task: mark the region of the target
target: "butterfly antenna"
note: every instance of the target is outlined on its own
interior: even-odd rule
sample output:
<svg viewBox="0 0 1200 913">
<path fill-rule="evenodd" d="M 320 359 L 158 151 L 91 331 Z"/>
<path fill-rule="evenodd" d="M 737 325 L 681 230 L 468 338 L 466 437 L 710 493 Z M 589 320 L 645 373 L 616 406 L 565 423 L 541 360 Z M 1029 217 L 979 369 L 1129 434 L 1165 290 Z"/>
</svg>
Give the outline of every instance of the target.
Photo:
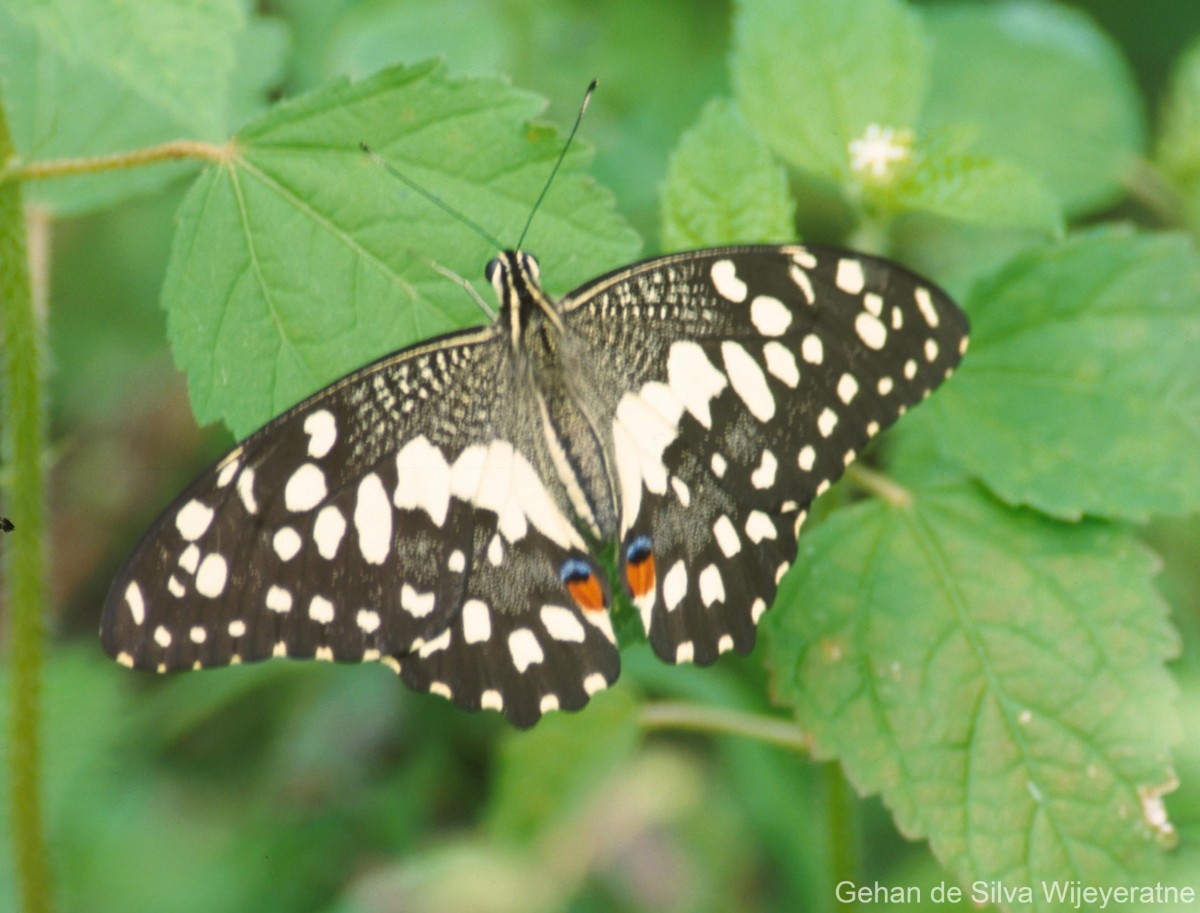
<svg viewBox="0 0 1200 913">
<path fill-rule="evenodd" d="M 464 214 L 413 180 L 380 157 L 364 142 L 360 142 L 360 147 L 364 155 L 377 165 L 381 167 L 389 174 L 470 229 L 492 245 L 497 252 L 505 247 L 490 233 Z"/>
<path fill-rule="evenodd" d="M 516 248 L 520 249 L 532 223 L 533 219 L 552 183 L 576 134 L 588 105 L 592 94 L 598 85 L 598 80 L 593 78 L 586 91 L 573 126 L 560 154 L 543 188 L 532 209 L 520 236 Z"/>
</svg>

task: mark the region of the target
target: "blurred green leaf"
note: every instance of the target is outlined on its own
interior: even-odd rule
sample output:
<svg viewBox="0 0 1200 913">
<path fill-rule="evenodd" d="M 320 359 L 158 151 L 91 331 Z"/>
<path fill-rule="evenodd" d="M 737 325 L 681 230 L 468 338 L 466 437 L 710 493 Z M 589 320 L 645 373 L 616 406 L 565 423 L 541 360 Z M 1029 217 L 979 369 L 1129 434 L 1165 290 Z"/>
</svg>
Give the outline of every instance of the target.
<svg viewBox="0 0 1200 913">
<path fill-rule="evenodd" d="M 921 212 L 969 224 L 1009 229 L 1023 229 L 1049 234 L 1061 233 L 1063 226 L 1063 215 L 1058 201 L 1030 171 L 1014 163 L 958 150 L 952 144 L 936 139 L 919 144 L 912 164 L 900 173 L 895 183 L 881 189 L 891 205 L 904 211 Z"/>
<path fill-rule="evenodd" d="M 739 243 L 779 242 L 791 239 L 795 232 L 793 225 L 795 205 L 788 191 L 786 174 L 750 129 L 734 106 L 724 99 L 715 99 L 704 108 L 696 125 L 682 137 L 669 162 L 666 183 L 662 191 L 662 246 L 664 252 Z"/>
<path fill-rule="evenodd" d="M 121 152 L 181 138 L 219 140 L 227 129 L 227 107 L 238 35 L 245 22 L 238 0 L 48 0 L 33 4 L 17 0 L 0 0 L 0 80 L 16 145 L 24 160 L 45 160 Z M 63 215 L 86 212 L 140 192 L 158 189 L 188 166 L 159 166 L 42 182 L 30 187 L 27 198 Z"/>
<path fill-rule="evenodd" d="M 995 3 L 934 5 L 921 10 L 934 45 L 931 90 L 922 121 L 923 131 L 972 129 L 978 135 L 974 147 L 981 153 L 1021 165 L 1042 179 L 1071 216 L 1111 204 L 1124 194 L 1122 179 L 1133 158 L 1141 153 L 1144 141 L 1142 104 L 1132 77 L 1115 43 L 1081 12 L 1041 0 L 1011 0 Z"/>
<path fill-rule="evenodd" d="M 928 45 L 919 20 L 906 5 L 896 0 L 739 0 L 735 7 L 731 69 L 737 104 L 753 127 L 779 156 L 789 163 L 823 177 L 840 181 L 849 176 L 849 143 L 864 136 L 870 125 L 900 129 L 915 127 L 928 84 Z"/>
<path fill-rule="evenodd" d="M 482 315 L 463 289 L 431 269 L 426 258 L 474 279 L 495 252 L 487 242 L 362 157 L 357 144 L 366 140 L 378 155 L 509 244 L 515 242 L 564 142 L 558 131 L 527 124 L 541 103 L 494 80 L 448 80 L 440 63 L 385 71 L 360 83 L 342 80 L 280 106 L 239 133 L 227 160 L 204 171 L 185 199 L 164 292 L 176 362 L 186 371 L 194 408 L 201 423 L 222 418 L 240 438 L 314 390 L 386 353 L 430 336 L 479 322 Z M 538 254 L 549 291 L 560 292 L 634 256 L 638 240 L 615 213 L 611 196 L 581 175 L 588 153 L 576 143 L 531 227 L 525 246 Z"/>
<path fill-rule="evenodd" d="M 1163 108 L 1160 133 L 1156 147 L 1156 161 L 1165 174 L 1177 184 L 1183 199 L 1184 217 L 1194 236 L 1200 236 L 1200 38 L 1192 43 L 1177 62 Z"/>
<path fill-rule="evenodd" d="M 1071 526 L 1004 509 L 969 485 L 914 491 L 915 501 L 903 508 L 872 500 L 839 512 L 801 538 L 799 559 L 782 586 L 780 603 L 763 623 L 777 696 L 794 707 L 821 756 L 839 758 L 859 790 L 881 794 L 904 834 L 928 838 L 936 854 L 960 880 L 999 880 L 1013 887 L 1076 879 L 1090 885 L 1126 883 L 1154 872 L 1159 864 L 1154 794 L 1173 780 L 1166 755 L 1179 730 L 1171 705 L 1176 691 L 1164 665 L 1179 645 L 1151 579 L 1158 562 L 1128 536 L 1098 522 Z M 1039 895 L 1013 908 L 1051 909 Z"/>
<path fill-rule="evenodd" d="M 990 281 L 977 285 L 966 305 L 972 321 L 972 346 L 955 378 L 931 400 L 929 408 L 942 418 L 940 435 L 945 451 L 964 463 L 1007 502 L 1030 505 L 1059 517 L 1076 518 L 1084 513 L 1142 519 L 1152 512 L 1181 513 L 1200 507 L 1200 358 L 1200 259 L 1184 238 L 1140 236 L 1126 229 L 1098 229 L 1018 257 Z"/>
<path fill-rule="evenodd" d="M 290 37 L 288 29 L 283 20 L 269 16 L 247 15 L 245 26 L 235 38 L 235 57 L 236 65 L 231 77 L 227 129 L 235 129 L 268 108 L 269 94 L 280 86 L 284 75 L 284 68 Z"/>
<path fill-rule="evenodd" d="M 634 755 L 641 736 L 636 717 L 638 705 L 625 688 L 619 688 L 594 698 L 581 715 L 551 714 L 529 733 L 511 734 L 503 741 L 497 763 L 495 792 L 488 815 L 491 831 L 506 840 L 527 840 L 576 811 L 580 803 Z"/>
</svg>

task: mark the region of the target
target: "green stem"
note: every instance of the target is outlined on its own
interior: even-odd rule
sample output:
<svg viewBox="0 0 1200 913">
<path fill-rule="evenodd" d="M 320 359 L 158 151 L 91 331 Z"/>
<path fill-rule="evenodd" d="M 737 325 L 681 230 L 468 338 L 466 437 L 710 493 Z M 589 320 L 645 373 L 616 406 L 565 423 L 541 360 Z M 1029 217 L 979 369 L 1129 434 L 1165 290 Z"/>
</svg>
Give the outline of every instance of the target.
<svg viewBox="0 0 1200 913">
<path fill-rule="evenodd" d="M 828 896 L 837 898 L 836 885 L 843 882 L 858 883 L 861 870 L 861 859 L 857 812 L 857 801 L 838 764 L 828 763 L 823 766 L 826 807 L 826 817 L 828 824 L 828 844 L 830 848 L 830 879 Z M 836 901 L 837 908 L 843 910 L 855 910 L 855 903 Z"/>
<path fill-rule="evenodd" d="M 898 508 L 905 508 L 911 505 L 913 498 L 909 491 L 886 476 L 859 463 L 855 463 L 848 466 L 844 475 L 847 480 L 858 487 Z"/>
<path fill-rule="evenodd" d="M 639 723 L 647 731 L 659 729 L 688 730 L 738 735 L 759 740 L 797 751 L 807 752 L 811 749 L 806 734 L 792 721 L 683 702 L 654 702 L 646 705 L 640 713 Z"/>
<path fill-rule="evenodd" d="M 196 159 L 218 162 L 227 160 L 232 153 L 232 147 L 191 140 L 178 140 L 146 148 L 106 155 L 55 160 L 22 164 L 9 153 L 6 166 L 0 169 L 0 187 L 13 183 L 98 173 L 186 159 Z"/>
<path fill-rule="evenodd" d="M 5 595 L 9 613 L 10 679 L 10 730 L 8 736 L 12 838 L 20 908 L 27 913 L 45 913 L 51 909 L 51 883 L 42 812 L 40 724 L 43 618 L 47 595 L 44 561 L 45 509 L 43 467 L 43 337 L 31 287 L 25 220 L 19 183 L 0 184 L 0 378 L 0 458 L 8 467 L 8 485 L 4 493 L 5 512 L 16 527 L 2 537 Z M 14 154 L 3 103 L 0 99 L 0 162 L 9 162 Z"/>
</svg>

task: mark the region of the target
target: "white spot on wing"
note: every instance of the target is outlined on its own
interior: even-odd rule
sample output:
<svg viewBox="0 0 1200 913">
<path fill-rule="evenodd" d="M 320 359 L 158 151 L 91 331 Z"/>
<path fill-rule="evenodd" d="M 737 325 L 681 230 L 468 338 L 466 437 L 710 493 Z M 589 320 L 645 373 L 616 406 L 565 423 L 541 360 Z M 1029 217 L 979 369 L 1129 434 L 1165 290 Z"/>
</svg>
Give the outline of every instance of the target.
<svg viewBox="0 0 1200 913">
<path fill-rule="evenodd" d="M 138 625 L 142 625 L 145 620 L 145 606 L 143 596 L 139 584 L 135 581 L 129 584 L 125 591 L 125 600 L 133 620 Z"/>
<path fill-rule="evenodd" d="M 460 550 L 455 548 L 451 553 L 447 561 L 447 568 L 454 573 L 461 573 L 465 568 L 465 554 Z"/>
<path fill-rule="evenodd" d="M 384 563 L 390 549 L 392 540 L 392 508 L 382 481 L 377 474 L 371 473 L 364 477 L 358 486 L 357 497 L 353 519 L 363 559 L 370 564 L 380 565 Z"/>
<path fill-rule="evenodd" d="M 801 354 L 804 360 L 811 364 L 817 365 L 822 364 L 824 355 L 823 344 L 819 336 L 815 334 L 811 333 L 806 335 L 801 344 Z"/>
<path fill-rule="evenodd" d="M 254 515 L 258 513 L 258 507 L 254 492 L 255 470 L 251 467 L 246 467 L 238 477 L 237 490 L 239 497 L 245 509 L 249 514 Z"/>
<path fill-rule="evenodd" d="M 291 476 L 286 485 L 284 493 L 285 505 L 290 512 L 301 512 L 311 510 L 325 498 L 327 491 L 324 473 L 314 463 L 304 463 Z"/>
<path fill-rule="evenodd" d="M 675 663 L 678 664 L 690 663 L 694 661 L 694 643 L 689 640 L 679 643 L 676 650 Z"/>
<path fill-rule="evenodd" d="M 626 533 L 639 514 L 642 488 L 657 494 L 666 493 L 668 474 L 663 459 L 664 450 L 677 438 L 679 421 L 684 405 L 672 389 L 660 383 L 649 382 L 637 393 L 626 393 L 620 400 L 613 421 L 613 439 L 621 497 L 622 533 Z"/>
<path fill-rule="evenodd" d="M 773 341 L 764 344 L 763 351 L 768 371 L 790 388 L 795 389 L 799 382 L 800 376 L 798 367 L 792 352 L 779 342 Z"/>
<path fill-rule="evenodd" d="M 542 696 L 539 705 L 540 712 L 544 714 L 550 712 L 559 710 L 560 704 L 557 694 L 549 693 Z"/>
<path fill-rule="evenodd" d="M 712 427 L 710 401 L 721 393 L 727 385 L 726 377 L 711 363 L 704 351 L 696 342 L 680 341 L 672 344 L 668 357 L 668 380 L 671 390 L 688 411 L 708 430 Z"/>
<path fill-rule="evenodd" d="M 858 295 L 865 286 L 865 278 L 861 262 L 853 259 L 839 259 L 836 270 L 835 282 L 839 289 L 851 295 Z"/>
<path fill-rule="evenodd" d="M 712 530 L 718 545 L 726 557 L 734 557 L 741 549 L 741 543 L 736 530 L 728 516 L 722 514 L 714 523 Z"/>
<path fill-rule="evenodd" d="M 408 583 L 403 583 L 401 590 L 401 608 L 416 618 L 422 618 L 426 616 L 433 610 L 435 602 L 435 592 L 421 593 Z"/>
<path fill-rule="evenodd" d="M 511 656 L 515 667 L 519 673 L 523 673 L 532 665 L 543 662 L 544 656 L 541 646 L 533 632 L 527 628 L 520 628 L 511 632 L 508 638 L 508 644 Z"/>
<path fill-rule="evenodd" d="M 688 577 L 685 564 L 682 560 L 677 560 L 672 566 L 664 578 L 662 588 L 664 604 L 668 611 L 674 611 L 678 606 L 686 594 L 688 586 Z"/>
<path fill-rule="evenodd" d="M 192 499 L 180 509 L 176 516 L 176 526 L 183 539 L 190 542 L 200 538 L 208 529 L 214 514 L 213 510 L 198 500 Z"/>
<path fill-rule="evenodd" d="M 336 555 L 346 529 L 346 522 L 340 510 L 336 506 L 330 505 L 322 509 L 318 514 L 314 526 L 313 537 L 320 555 L 327 560 L 332 560 Z"/>
<path fill-rule="evenodd" d="M 302 542 L 296 530 L 290 527 L 282 527 L 275 534 L 273 538 L 273 546 L 276 553 L 282 561 L 290 561 L 300 550 Z"/>
<path fill-rule="evenodd" d="M 929 327 L 936 328 L 939 324 L 939 318 L 936 310 L 933 305 L 932 297 L 928 289 L 923 287 L 918 287 L 914 293 L 915 300 L 922 315 Z"/>
<path fill-rule="evenodd" d="M 155 630 L 154 635 L 154 639 L 157 644 L 164 649 L 170 646 L 172 639 L 171 633 L 164 627 L 160 625 Z"/>
<path fill-rule="evenodd" d="M 859 387 L 855 378 L 850 373 L 843 373 L 837 385 L 837 393 L 839 398 L 844 404 L 849 405 L 857 394 Z"/>
<path fill-rule="evenodd" d="M 464 641 L 468 644 L 486 642 L 491 638 L 492 630 L 490 611 L 487 604 L 478 599 L 469 599 L 464 603 L 462 611 L 462 621 Z"/>
<path fill-rule="evenodd" d="M 209 598 L 216 598 L 223 592 L 226 584 L 228 572 L 228 566 L 224 557 L 217 553 L 211 553 L 202 560 L 196 573 L 195 586 L 198 593 Z"/>
<path fill-rule="evenodd" d="M 328 624 L 333 621 L 335 613 L 333 603 L 328 599 L 320 595 L 316 595 L 311 599 L 308 612 L 309 616 L 312 620 L 322 624 Z"/>
<path fill-rule="evenodd" d="M 671 477 L 671 485 L 682 507 L 687 508 L 690 504 L 690 491 L 687 485 L 682 480 L 677 477 Z"/>
<path fill-rule="evenodd" d="M 497 711 L 502 711 L 504 705 L 502 695 L 498 690 L 492 689 L 488 689 L 483 691 L 480 697 L 480 705 L 482 709 L 491 709 Z"/>
<path fill-rule="evenodd" d="M 776 458 L 770 450 L 764 450 L 758 468 L 751 473 L 751 482 L 754 487 L 761 490 L 771 489 L 775 482 L 778 463 Z"/>
<path fill-rule="evenodd" d="M 811 471 L 815 463 L 816 454 L 814 448 L 810 445 L 806 445 L 799 451 L 798 458 L 798 464 L 800 468 L 806 471 Z"/>
<path fill-rule="evenodd" d="M 360 609 L 356 615 L 356 624 L 364 633 L 371 634 L 378 630 L 381 624 L 381 618 L 378 612 L 370 609 Z"/>
<path fill-rule="evenodd" d="M 177 563 L 189 573 L 194 574 L 199 564 L 201 553 L 198 547 L 193 543 L 188 546 L 181 554 Z"/>
<path fill-rule="evenodd" d="M 750 313 L 751 319 L 756 329 L 764 336 L 775 337 L 783 335 L 791 324 L 792 314 L 784 304 L 775 297 L 761 295 L 755 297 L 751 304 Z"/>
<path fill-rule="evenodd" d="M 722 259 L 713 263 L 711 270 L 711 278 L 714 286 L 721 296 L 736 303 L 744 302 L 748 292 L 746 284 L 736 276 L 736 267 L 732 260 Z"/>
<path fill-rule="evenodd" d="M 583 681 L 583 686 L 586 693 L 590 696 L 594 695 L 608 687 L 608 683 L 603 674 L 596 672 L 588 675 Z"/>
<path fill-rule="evenodd" d="M 269 589 L 265 598 L 265 605 L 270 610 L 279 613 L 286 613 L 291 611 L 293 604 L 293 597 L 289 591 L 276 585 L 272 585 Z"/>
<path fill-rule="evenodd" d="M 734 390 L 743 401 L 755 418 L 762 422 L 769 421 L 775 415 L 775 401 L 762 370 L 754 359 L 740 344 L 730 341 L 724 341 L 721 346 L 723 362 Z"/>
<path fill-rule="evenodd" d="M 756 545 L 765 539 L 777 539 L 777 533 L 776 528 L 768 515 L 762 511 L 754 510 L 748 515 L 745 525 L 746 536 Z"/>
<path fill-rule="evenodd" d="M 838 417 L 830 408 L 824 408 L 818 417 L 817 421 L 818 429 L 823 437 L 829 437 L 833 432 L 838 422 Z"/>
<path fill-rule="evenodd" d="M 887 342 L 887 329 L 881 321 L 870 313 L 863 311 L 858 314 L 855 320 L 855 330 L 865 345 L 874 350 L 881 350 Z"/>
<path fill-rule="evenodd" d="M 716 566 L 710 564 L 700 573 L 699 584 L 701 599 L 705 606 L 710 606 L 715 602 L 723 602 L 725 598 L 723 579 L 719 570 Z"/>
<path fill-rule="evenodd" d="M 543 624 L 552 638 L 559 641 L 582 643 L 585 638 L 584 628 L 576 616 L 569 610 L 561 606 L 547 605 L 541 608 L 540 615 Z"/>
<path fill-rule="evenodd" d="M 422 509 L 427 513 L 436 526 L 440 527 L 445 524 L 451 490 L 451 470 L 441 452 L 422 435 L 411 440 L 401 448 L 396 457 L 398 482 L 392 501 L 398 509 Z"/>
<path fill-rule="evenodd" d="M 308 446 L 308 454 L 312 457 L 318 459 L 325 457 L 332 448 L 336 440 L 336 425 L 333 415 L 327 410 L 322 409 L 309 414 L 305 420 L 303 428 L 310 438 Z"/>
</svg>

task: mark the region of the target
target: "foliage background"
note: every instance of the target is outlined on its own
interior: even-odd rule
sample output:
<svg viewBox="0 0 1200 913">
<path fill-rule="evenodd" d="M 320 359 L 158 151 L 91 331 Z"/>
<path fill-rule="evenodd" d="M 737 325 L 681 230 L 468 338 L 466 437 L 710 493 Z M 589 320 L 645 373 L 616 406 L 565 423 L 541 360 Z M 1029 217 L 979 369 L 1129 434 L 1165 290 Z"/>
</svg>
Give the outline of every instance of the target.
<svg viewBox="0 0 1200 913">
<path fill-rule="evenodd" d="M 638 711 L 645 694 L 775 717 L 761 649 L 706 670 L 663 668 L 639 646 L 625 651 L 622 685 L 578 716 L 554 718 L 521 737 L 490 716 L 469 716 L 438 700 L 409 694 L 384 670 L 281 664 L 149 682 L 107 663 L 94 638 L 101 603 L 116 566 L 161 505 L 232 440 L 219 426 L 197 430 L 183 377 L 172 364 L 161 297 L 177 213 L 196 165 L 178 164 L 26 185 L 29 201 L 53 214 L 50 252 L 52 638 L 45 678 L 48 816 L 55 875 L 64 908 L 96 910 L 828 910 L 834 876 L 925 887 L 950 877 L 925 846 L 901 838 L 939 832 L 919 801 L 856 799 L 839 766 L 741 736 L 660 732 Z M 550 99 L 545 119 L 565 125 L 593 75 L 603 81 L 583 128 L 596 153 L 590 169 L 652 252 L 689 245 L 714 230 L 764 232 L 791 219 L 786 208 L 712 228 L 673 168 L 702 175 L 705 130 L 721 142 L 737 136 L 743 114 L 767 140 L 772 113 L 708 103 L 820 61 L 821 47 L 782 47 L 754 73 L 732 33 L 730 5 L 681 0 L 573 2 L 279 0 L 256 7 L 218 0 L 126 6 L 126 21 L 100 0 L 62 1 L 48 29 L 96 54 L 69 57 L 83 73 L 110 75 L 60 121 L 35 123 L 37 100 L 70 85 L 66 68 L 14 68 L 28 31 L 0 29 L 0 83 L 18 139 L 27 111 L 25 159 L 36 161 L 147 145 L 181 136 L 219 142 L 274 100 L 442 53 L 454 74 L 508 74 L 514 85 Z M 1179 60 L 1200 30 L 1200 8 L 1167 0 L 1136 4 L 1097 0 L 1067 5 L 1089 16 L 1100 44 L 1075 48 L 1094 76 L 1097 124 L 1122 135 L 1150 167 L 1094 161 L 1104 142 L 1055 149 L 1054 114 L 1079 91 L 1059 73 L 1008 62 L 1037 87 L 1026 122 L 987 94 L 1004 54 L 958 35 L 955 16 L 917 7 L 938 36 L 925 117 L 953 124 L 956 96 L 987 112 L 971 132 L 945 135 L 945 167 L 975 167 L 958 149 L 1040 165 L 1051 202 L 1017 172 L 999 172 L 996 184 L 934 182 L 931 188 L 982 187 L 974 200 L 948 199 L 921 185 L 846 205 L 836 181 L 789 173 L 804 238 L 887 247 L 981 309 L 998 300 L 1027 324 L 1038 319 L 1038 298 L 1021 289 L 1022 272 L 990 274 L 1065 218 L 1079 228 L 1105 219 L 1200 232 L 1196 186 L 1200 116 L 1186 107 L 1188 73 Z M 1184 644 L 1171 670 L 1179 690 L 1174 707 L 1186 722 L 1200 707 L 1197 653 L 1200 532 L 1194 517 L 1147 519 L 1196 505 L 1197 491 L 1184 489 L 1164 503 L 1127 503 L 1100 483 L 1090 489 L 1073 461 L 1064 477 L 993 474 L 988 482 L 1001 497 L 1061 518 L 1086 511 L 1118 522 L 1085 521 L 1086 549 L 1096 605 L 1111 608 L 1110 573 L 1136 592 L 1149 577 L 1147 553 L 1127 549 L 1130 522 L 1165 560 L 1157 581 Z M 1164 259 L 1158 268 L 1130 255 L 1143 290 L 1196 289 L 1193 251 L 1122 239 L 1118 230 L 1058 251 L 1069 279 L 1115 270 L 1132 246 Z M 1199 885 L 1200 740 L 1186 724 L 1172 754 L 1181 789 L 1167 800 L 1181 842 L 1156 875 L 1165 883 Z M 845 761 L 857 786 L 875 792 L 888 782 L 887 761 L 854 756 L 862 737 L 829 725 L 843 680 L 811 693 L 800 674 L 789 698 L 812 708 L 804 724 Z M 1187 415 L 1144 434 L 1091 442 L 1096 460 L 1124 458 L 1162 478 L 1161 492 L 1194 478 L 1194 463 L 1171 463 L 1186 444 L 1162 439 L 1197 422 Z M 1081 539 L 1073 532 L 1048 556 L 1045 517 L 996 505 L 987 529 L 1012 542 L 1031 534 L 1038 561 L 1069 562 Z M 1146 614 L 1095 618 L 1114 655 L 1170 634 L 1124 637 Z M 919 435 L 897 444 L 896 465 L 905 484 L 929 485 Z M 973 436 L 953 443 L 960 461 L 977 472 L 1007 441 Z M 1112 682 L 1126 702 L 1154 693 L 1147 722 L 1163 726 L 1160 680 Z M 954 54 L 981 60 L 978 83 L 948 94 L 937 77 L 959 65 Z M 953 415 L 974 407 L 965 387 L 921 422 L 962 432 Z M 1168 370 L 1200 340 L 1150 329 Z M 0 910 L 15 904 L 7 827 L 0 834 Z M 810 534 L 832 547 L 858 529 L 842 513 Z M 862 3 L 865 24 L 893 37 L 892 3 Z M 824 605 L 837 606 L 837 583 L 860 570 L 815 564 L 815 592 L 840 572 Z M 803 629 L 838 633 L 837 612 L 791 615 Z M 779 201 L 772 186 L 733 189 L 735 174 L 712 191 Z M 976 797 L 972 810 L 998 823 L 1015 807 Z M 853 521 L 875 523 L 901 543 L 905 533 L 861 504 Z M 1097 680 L 1127 668 L 1114 661 L 1082 674 L 1093 699 Z M 179 87 L 155 80 L 166 59 L 189 78 Z M 941 208 L 981 222 L 970 229 L 928 217 Z M 963 515 L 953 489 L 936 506 L 948 518 Z M 891 88 L 902 105 L 927 89 L 901 82 Z M 16 22 L 17 0 L 1 0 L 0 25 Z M 487 252 L 447 264 L 468 275 Z M 952 868 L 963 849 L 934 843 Z M 902 227 L 884 238 L 869 229 L 884 223 Z M 1169 394 L 1176 376 L 1150 378 Z M 1194 320 L 1200 294 L 1183 297 Z M 1134 402 L 1127 428 L 1148 408 Z M 342 137 L 353 155 L 359 134 Z M 1104 724 L 1102 703 L 1088 722 Z"/>
</svg>

